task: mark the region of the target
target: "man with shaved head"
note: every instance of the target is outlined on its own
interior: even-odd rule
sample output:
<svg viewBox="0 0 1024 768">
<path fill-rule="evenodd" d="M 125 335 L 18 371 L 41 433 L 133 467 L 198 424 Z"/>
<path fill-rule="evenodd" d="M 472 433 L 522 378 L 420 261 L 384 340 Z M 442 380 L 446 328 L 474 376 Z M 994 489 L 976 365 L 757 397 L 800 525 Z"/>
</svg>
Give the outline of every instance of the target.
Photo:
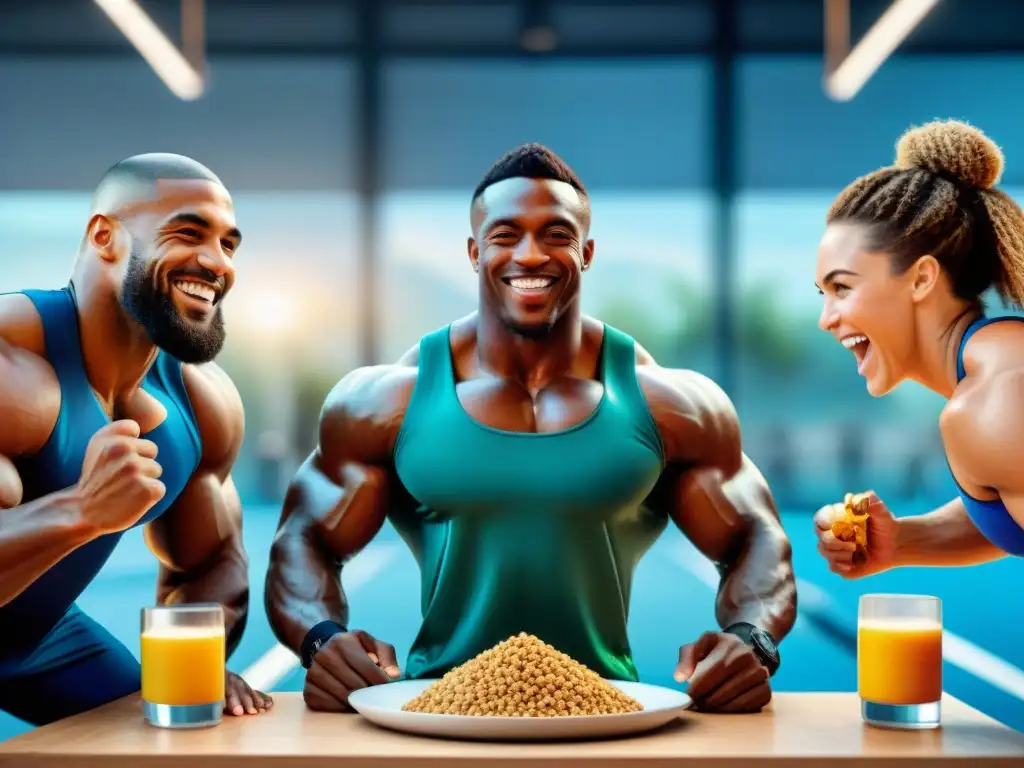
<svg viewBox="0 0 1024 768">
<path fill-rule="evenodd" d="M 140 667 L 133 654 L 75 604 L 127 530 L 144 524 L 146 541 L 159 561 L 158 604 L 213 602 L 224 606 L 228 655 L 237 647 L 247 619 L 249 586 L 241 528 L 241 504 L 230 475 L 245 431 L 243 408 L 235 386 L 213 362 L 226 336 L 220 307 L 234 280 L 233 261 L 241 240 L 230 195 L 213 172 L 188 157 L 147 153 L 113 165 L 100 181 L 69 284 L 60 290 L 29 290 L 0 296 L 0 565 L 0 709 L 36 726 L 72 715 L 140 690 Z M 272 700 L 226 670 L 225 712 L 240 715 L 266 711 Z"/>
</svg>

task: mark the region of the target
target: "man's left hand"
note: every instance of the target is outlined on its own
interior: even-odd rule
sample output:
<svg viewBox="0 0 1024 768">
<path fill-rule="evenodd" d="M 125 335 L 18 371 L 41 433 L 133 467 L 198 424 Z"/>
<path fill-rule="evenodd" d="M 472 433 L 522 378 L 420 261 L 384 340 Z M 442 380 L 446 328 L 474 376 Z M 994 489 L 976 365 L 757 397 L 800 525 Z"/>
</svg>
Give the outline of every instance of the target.
<svg viewBox="0 0 1024 768">
<path fill-rule="evenodd" d="M 236 716 L 241 716 L 245 714 L 257 714 L 262 713 L 271 708 L 273 704 L 272 698 L 268 695 L 252 689 L 241 677 L 230 671 L 226 671 L 225 682 L 225 702 L 224 713 Z"/>
<path fill-rule="evenodd" d="M 730 713 L 757 712 L 769 703 L 772 695 L 768 670 L 761 663 L 751 648 L 735 635 L 719 632 L 707 632 L 695 642 L 680 648 L 678 664 L 675 671 L 675 679 L 679 682 L 689 681 L 688 694 L 700 711 Z"/>
</svg>

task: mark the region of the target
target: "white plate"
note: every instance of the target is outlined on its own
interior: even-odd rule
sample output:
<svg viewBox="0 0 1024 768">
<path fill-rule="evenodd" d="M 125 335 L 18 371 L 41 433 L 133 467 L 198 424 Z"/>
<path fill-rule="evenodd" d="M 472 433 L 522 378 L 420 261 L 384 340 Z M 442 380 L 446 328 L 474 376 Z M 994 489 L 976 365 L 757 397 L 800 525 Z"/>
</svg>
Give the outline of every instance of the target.
<svg viewBox="0 0 1024 768">
<path fill-rule="evenodd" d="M 370 721 L 385 728 L 421 735 L 461 739 L 486 740 L 514 740 L 521 741 L 612 737 L 638 733 L 658 728 L 677 718 L 693 702 L 687 694 L 671 689 L 637 682 L 608 681 L 613 685 L 642 704 L 643 711 L 622 714 L 546 717 L 479 716 L 433 714 L 401 711 L 404 705 L 436 681 L 431 679 L 392 682 L 360 689 L 350 693 L 349 702 L 354 709 Z"/>
</svg>

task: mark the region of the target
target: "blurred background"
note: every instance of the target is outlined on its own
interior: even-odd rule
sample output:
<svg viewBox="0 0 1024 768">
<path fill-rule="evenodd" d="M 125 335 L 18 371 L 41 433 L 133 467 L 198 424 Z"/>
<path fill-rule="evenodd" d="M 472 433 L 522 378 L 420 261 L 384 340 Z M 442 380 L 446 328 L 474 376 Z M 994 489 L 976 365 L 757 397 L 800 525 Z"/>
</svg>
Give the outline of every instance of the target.
<svg viewBox="0 0 1024 768">
<path fill-rule="evenodd" d="M 816 327 L 821 299 L 813 285 L 816 250 L 829 202 L 852 178 L 891 162 L 898 136 L 910 125 L 948 116 L 975 123 L 1002 145 L 1009 161 L 1001 186 L 1024 197 L 1024 109 L 1013 96 L 1024 82 L 1024 33 L 1016 0 L 942 0 L 850 101 L 832 101 L 823 88 L 826 2 L 821 0 L 351 1 L 146 0 L 139 4 L 174 43 L 195 43 L 205 56 L 206 90 L 197 100 L 177 97 L 99 6 L 87 0 L 0 4 L 0 291 L 65 285 L 87 220 L 90 191 L 108 165 L 137 152 L 166 151 L 191 155 L 218 173 L 233 194 L 245 242 L 237 257 L 238 283 L 227 304 L 228 342 L 219 362 L 232 375 L 247 405 L 247 438 L 234 475 L 245 502 L 253 594 L 250 627 L 230 666 L 266 690 L 301 690 L 294 657 L 276 647 L 261 603 L 267 554 L 287 480 L 313 446 L 319 409 L 328 388 L 355 366 L 394 360 L 424 334 L 475 308 L 475 279 L 465 257 L 470 192 L 503 151 L 530 140 L 549 145 L 579 173 L 592 195 L 596 259 L 584 282 L 584 309 L 635 336 L 664 365 L 696 369 L 718 380 L 738 405 L 747 451 L 768 477 L 794 545 L 802 614 L 784 648 L 778 690 L 854 690 L 856 599 L 864 591 L 929 592 L 946 602 L 946 689 L 998 719 L 1024 730 L 1024 648 L 1008 628 L 1024 608 L 1018 562 L 945 572 L 913 569 L 852 584 L 828 573 L 814 551 L 811 514 L 848 491 L 873 488 L 900 514 L 920 512 L 953 498 L 936 423 L 943 401 L 910 383 L 879 401 L 867 396 L 851 354 Z M 672 529 L 638 567 L 630 632 L 643 679 L 669 685 L 678 647 L 713 626 L 715 570 Z M 406 651 L 419 624 L 418 570 L 390 527 L 344 571 L 355 623 Z M 80 604 L 138 653 L 138 608 L 153 601 L 156 567 L 138 531 L 132 531 Z M 849 13 L 849 38 L 857 41 L 889 6 L 888 0 L 860 0 Z M 28 727 L 0 718 L 0 738 Z"/>
</svg>

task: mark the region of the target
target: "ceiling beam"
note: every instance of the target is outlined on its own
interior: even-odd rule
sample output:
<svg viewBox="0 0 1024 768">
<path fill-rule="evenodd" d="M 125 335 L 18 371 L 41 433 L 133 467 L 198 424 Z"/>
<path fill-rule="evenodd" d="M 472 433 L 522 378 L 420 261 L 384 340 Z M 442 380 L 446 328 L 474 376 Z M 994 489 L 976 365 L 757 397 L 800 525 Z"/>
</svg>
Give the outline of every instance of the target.
<svg viewBox="0 0 1024 768">
<path fill-rule="evenodd" d="M 96 4 L 133 45 L 171 92 L 183 100 L 196 100 L 205 92 L 204 40 L 204 0 L 182 0 L 182 29 L 183 49 L 179 50 L 135 0 L 93 0 Z"/>
<path fill-rule="evenodd" d="M 894 0 L 856 45 L 850 48 L 850 0 L 825 0 L 825 92 L 835 101 L 850 101 L 870 78 L 938 3 L 938 0 Z"/>
</svg>

